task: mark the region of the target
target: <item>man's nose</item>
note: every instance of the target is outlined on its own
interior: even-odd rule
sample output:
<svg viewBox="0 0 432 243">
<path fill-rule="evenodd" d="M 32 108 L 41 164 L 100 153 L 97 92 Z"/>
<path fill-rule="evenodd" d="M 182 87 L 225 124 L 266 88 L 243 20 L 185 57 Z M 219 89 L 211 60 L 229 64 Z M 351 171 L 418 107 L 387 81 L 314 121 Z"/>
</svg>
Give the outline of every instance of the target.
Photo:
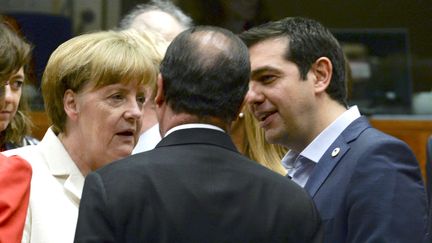
<svg viewBox="0 0 432 243">
<path fill-rule="evenodd" d="M 263 102 L 264 98 L 260 88 L 260 85 L 253 81 L 252 80 L 249 84 L 249 89 L 246 95 L 245 99 L 248 104 L 254 104 Z"/>
</svg>

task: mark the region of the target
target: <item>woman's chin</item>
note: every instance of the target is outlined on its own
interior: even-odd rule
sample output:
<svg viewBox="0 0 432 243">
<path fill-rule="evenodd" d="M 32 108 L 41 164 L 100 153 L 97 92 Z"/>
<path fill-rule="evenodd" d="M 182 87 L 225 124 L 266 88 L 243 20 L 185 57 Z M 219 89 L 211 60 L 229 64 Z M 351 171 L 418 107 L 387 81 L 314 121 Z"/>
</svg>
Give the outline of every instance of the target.
<svg viewBox="0 0 432 243">
<path fill-rule="evenodd" d="M 6 131 L 6 129 L 9 124 L 9 122 L 0 121 L 0 132 L 3 132 L 5 129 Z"/>
</svg>

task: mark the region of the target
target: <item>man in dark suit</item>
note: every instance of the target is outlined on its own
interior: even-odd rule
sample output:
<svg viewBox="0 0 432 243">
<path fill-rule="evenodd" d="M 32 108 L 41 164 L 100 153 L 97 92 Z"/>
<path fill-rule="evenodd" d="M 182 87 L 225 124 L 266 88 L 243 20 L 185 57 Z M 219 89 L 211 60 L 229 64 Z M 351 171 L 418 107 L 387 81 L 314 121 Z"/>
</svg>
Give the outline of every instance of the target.
<svg viewBox="0 0 432 243">
<path fill-rule="evenodd" d="M 304 187 L 313 198 L 324 224 L 324 242 L 334 243 L 397 242 L 422 242 L 426 235 L 427 213 L 425 192 L 417 161 L 408 146 L 404 143 L 371 127 L 366 118 L 361 116 L 357 107 L 348 107 L 346 99 L 345 57 L 340 46 L 329 30 L 316 21 L 304 18 L 288 18 L 278 21 L 270 22 L 242 33 L 241 37 L 249 47 L 252 75 L 247 99 L 254 114 L 264 129 L 268 142 L 282 144 L 290 149 L 282 161 L 290 178 L 298 184 Z"/>
<path fill-rule="evenodd" d="M 321 224 L 311 199 L 300 187 L 286 178 L 275 173 L 242 156 L 236 149 L 228 134 L 231 122 L 237 117 L 247 91 L 250 72 L 250 65 L 247 47 L 232 32 L 216 27 L 195 27 L 181 33 L 170 45 L 162 62 L 155 101 L 162 139 L 154 150 L 137 154 L 111 164 L 87 176 L 81 201 L 75 239 L 75 243 L 92 242 L 228 242 L 321 242 Z"/>
</svg>

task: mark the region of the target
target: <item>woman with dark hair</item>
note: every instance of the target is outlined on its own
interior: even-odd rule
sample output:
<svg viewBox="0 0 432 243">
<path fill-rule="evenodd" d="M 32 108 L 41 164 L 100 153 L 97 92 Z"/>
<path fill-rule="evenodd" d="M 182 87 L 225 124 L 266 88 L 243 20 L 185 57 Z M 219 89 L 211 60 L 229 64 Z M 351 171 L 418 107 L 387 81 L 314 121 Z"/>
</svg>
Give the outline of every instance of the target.
<svg viewBox="0 0 432 243">
<path fill-rule="evenodd" d="M 8 144 L 13 144 L 12 141 L 20 142 L 28 130 L 27 119 L 22 113 L 15 115 L 18 106 L 11 104 L 12 97 L 20 96 L 22 83 L 24 79 L 23 67 L 27 61 L 30 54 L 30 47 L 14 32 L 0 21 L 0 125 L 0 134 L 2 149 Z M 6 157 L 0 153 L 0 242 L 7 242 L 16 243 L 21 242 L 29 198 L 32 169 L 28 163 L 20 157 L 16 156 Z"/>
<path fill-rule="evenodd" d="M 0 151 L 3 151 L 22 146 L 36 144 L 38 140 L 26 135 L 30 134 L 31 121 L 26 114 L 28 108 L 26 100 L 23 94 L 23 86 L 27 77 L 27 70 L 31 56 L 31 46 L 26 42 L 11 28 L 2 19 L 2 23 L 5 23 L 0 30 L 0 35 L 2 39 L 0 46 L 0 81 L 5 85 L 3 90 L 4 94 L 3 105 L 0 111 Z"/>
</svg>

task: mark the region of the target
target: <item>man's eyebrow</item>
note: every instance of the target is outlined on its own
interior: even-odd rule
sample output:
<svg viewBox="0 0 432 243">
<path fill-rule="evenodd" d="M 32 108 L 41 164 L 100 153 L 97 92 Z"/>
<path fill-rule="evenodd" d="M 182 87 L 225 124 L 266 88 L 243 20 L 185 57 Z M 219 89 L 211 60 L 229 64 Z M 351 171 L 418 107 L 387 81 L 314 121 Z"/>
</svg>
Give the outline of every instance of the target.
<svg viewBox="0 0 432 243">
<path fill-rule="evenodd" d="M 279 72 L 279 70 L 271 66 L 267 66 L 269 65 L 265 66 L 255 69 L 251 72 L 251 77 L 254 77 L 259 76 L 263 73 L 268 72 Z"/>
</svg>

